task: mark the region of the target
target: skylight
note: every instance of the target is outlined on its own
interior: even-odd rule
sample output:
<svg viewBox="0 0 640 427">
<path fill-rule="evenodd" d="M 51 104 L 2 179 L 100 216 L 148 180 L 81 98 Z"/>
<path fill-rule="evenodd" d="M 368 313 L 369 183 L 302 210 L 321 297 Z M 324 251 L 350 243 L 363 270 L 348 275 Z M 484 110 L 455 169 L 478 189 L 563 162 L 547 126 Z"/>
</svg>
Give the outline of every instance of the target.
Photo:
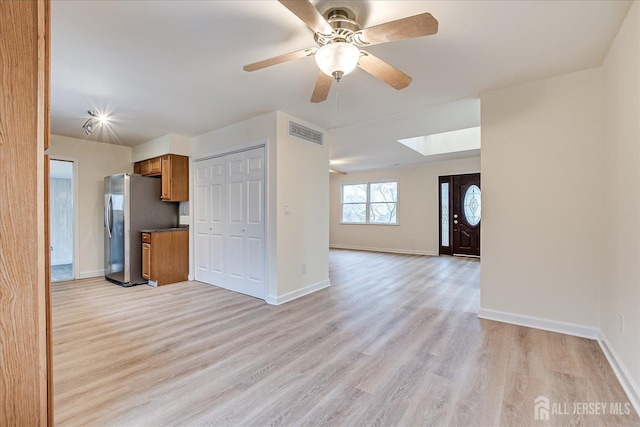
<svg viewBox="0 0 640 427">
<path fill-rule="evenodd" d="M 452 153 L 474 150 L 479 150 L 481 147 L 481 137 L 480 126 L 470 128 L 441 133 L 422 136 L 398 140 L 402 144 L 416 151 L 424 156 L 431 156 Z"/>
</svg>

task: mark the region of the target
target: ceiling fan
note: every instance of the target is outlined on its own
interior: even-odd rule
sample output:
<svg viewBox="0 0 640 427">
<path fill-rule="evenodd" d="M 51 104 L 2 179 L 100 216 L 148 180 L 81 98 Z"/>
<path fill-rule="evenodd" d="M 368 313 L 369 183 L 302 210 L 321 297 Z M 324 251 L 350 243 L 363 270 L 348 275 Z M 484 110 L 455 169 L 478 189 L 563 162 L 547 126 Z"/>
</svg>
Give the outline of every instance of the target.
<svg viewBox="0 0 640 427">
<path fill-rule="evenodd" d="M 341 78 L 350 72 L 357 66 L 396 89 L 400 90 L 408 86 L 413 78 L 361 48 L 383 43 L 435 34 L 438 30 L 438 21 L 428 12 L 362 29 L 361 25 L 357 22 L 353 11 L 345 7 L 330 8 L 323 16 L 309 0 L 277 0 L 306 24 L 314 33 L 314 39 L 319 47 L 311 47 L 243 66 L 244 71 L 254 71 L 302 57 L 314 56 L 320 71 L 310 102 L 317 103 L 326 100 L 333 80 L 340 82 Z"/>
</svg>

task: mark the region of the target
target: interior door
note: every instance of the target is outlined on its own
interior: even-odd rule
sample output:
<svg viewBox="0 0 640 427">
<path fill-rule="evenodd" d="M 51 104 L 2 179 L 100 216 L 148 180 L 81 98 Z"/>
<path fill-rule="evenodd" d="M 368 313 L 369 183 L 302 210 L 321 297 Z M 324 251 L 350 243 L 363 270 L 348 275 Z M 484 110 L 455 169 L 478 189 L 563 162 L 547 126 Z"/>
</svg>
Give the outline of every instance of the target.
<svg viewBox="0 0 640 427">
<path fill-rule="evenodd" d="M 255 297 L 266 298 L 265 268 L 264 264 L 265 258 L 265 209 L 266 205 L 265 194 L 265 161 L 264 148 L 259 148 L 245 153 L 246 183 L 246 199 L 247 205 L 245 213 L 245 231 L 244 235 L 245 243 L 245 293 Z"/>
<path fill-rule="evenodd" d="M 195 203 L 195 279 L 203 282 L 222 286 L 224 282 L 224 253 L 223 242 L 225 230 L 225 170 L 226 164 L 224 158 L 216 158 L 195 163 Z"/>
<path fill-rule="evenodd" d="M 195 229 L 195 278 L 200 281 L 259 298 L 266 298 L 266 288 L 264 267 L 265 249 L 265 174 L 264 147 L 212 159 L 196 162 Z"/>
<path fill-rule="evenodd" d="M 226 204 L 227 212 L 226 218 L 225 253 L 227 258 L 225 287 L 238 292 L 245 293 L 245 234 L 246 230 L 245 225 L 246 199 L 245 201 L 246 184 L 245 169 L 244 165 L 245 159 L 243 152 L 226 156 L 227 176 L 226 190 L 227 194 Z"/>
<path fill-rule="evenodd" d="M 260 148 L 233 154 L 226 157 L 227 163 L 227 227 L 225 253 L 227 260 L 227 265 L 225 287 L 229 289 L 259 298 L 265 298 L 266 294 L 264 275 L 264 207 L 265 203 L 264 196 L 264 148 Z"/>
<path fill-rule="evenodd" d="M 480 256 L 481 199 L 480 180 L 480 173 L 444 176 L 439 177 L 440 235 L 440 244 L 439 253 L 449 255 L 461 255 Z"/>
<path fill-rule="evenodd" d="M 480 239 L 481 205 L 480 174 L 476 173 L 474 174 L 456 175 L 452 176 L 452 188 L 453 192 L 452 203 L 452 216 L 451 220 L 453 232 L 452 249 L 454 255 L 467 255 L 480 256 Z"/>
</svg>

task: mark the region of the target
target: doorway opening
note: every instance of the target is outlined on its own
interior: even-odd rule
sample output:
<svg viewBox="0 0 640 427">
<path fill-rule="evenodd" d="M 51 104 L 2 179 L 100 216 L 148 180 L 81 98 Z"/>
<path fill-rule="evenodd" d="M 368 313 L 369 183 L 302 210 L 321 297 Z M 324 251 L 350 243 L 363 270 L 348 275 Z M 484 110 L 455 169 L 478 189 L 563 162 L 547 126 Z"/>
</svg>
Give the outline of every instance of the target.
<svg viewBox="0 0 640 427">
<path fill-rule="evenodd" d="M 71 280 L 75 279 L 75 269 L 74 230 L 74 163 L 70 161 L 50 159 L 50 247 L 51 281 L 55 282 Z"/>
<path fill-rule="evenodd" d="M 463 256 L 480 256 L 481 197 L 480 180 L 480 173 L 442 176 L 439 177 L 439 214 L 440 232 L 439 243 L 440 254 Z"/>
</svg>

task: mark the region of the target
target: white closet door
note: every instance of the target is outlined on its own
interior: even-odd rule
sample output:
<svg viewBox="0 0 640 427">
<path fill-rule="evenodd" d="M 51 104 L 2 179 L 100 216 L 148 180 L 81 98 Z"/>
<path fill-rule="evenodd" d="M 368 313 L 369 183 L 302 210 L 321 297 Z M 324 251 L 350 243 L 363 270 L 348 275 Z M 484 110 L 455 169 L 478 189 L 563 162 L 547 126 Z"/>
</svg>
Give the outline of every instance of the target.
<svg viewBox="0 0 640 427">
<path fill-rule="evenodd" d="M 226 227 L 225 252 L 227 259 L 225 280 L 225 287 L 238 292 L 245 293 L 245 222 L 244 220 L 246 208 L 245 197 L 246 179 L 245 168 L 245 154 L 242 152 L 226 156 L 227 176 L 226 190 L 227 194 L 226 204 L 227 208 Z"/>
<path fill-rule="evenodd" d="M 266 231 L 265 220 L 265 210 L 266 206 L 265 193 L 265 163 L 264 148 L 259 148 L 245 153 L 246 187 L 246 197 L 247 205 L 245 211 L 245 293 L 260 298 L 266 298 L 265 264 L 265 235 Z"/>
<path fill-rule="evenodd" d="M 195 231 L 195 279 L 209 284 L 222 284 L 224 280 L 224 244 L 226 204 L 225 195 L 225 160 L 220 158 L 216 158 L 196 163 L 196 205 L 195 220 L 196 224 Z"/>
<path fill-rule="evenodd" d="M 227 289 L 264 299 L 266 295 L 265 270 L 265 172 L 264 147 L 196 163 L 196 199 L 195 203 L 196 241 L 195 246 L 196 280 L 223 287 Z"/>
</svg>

